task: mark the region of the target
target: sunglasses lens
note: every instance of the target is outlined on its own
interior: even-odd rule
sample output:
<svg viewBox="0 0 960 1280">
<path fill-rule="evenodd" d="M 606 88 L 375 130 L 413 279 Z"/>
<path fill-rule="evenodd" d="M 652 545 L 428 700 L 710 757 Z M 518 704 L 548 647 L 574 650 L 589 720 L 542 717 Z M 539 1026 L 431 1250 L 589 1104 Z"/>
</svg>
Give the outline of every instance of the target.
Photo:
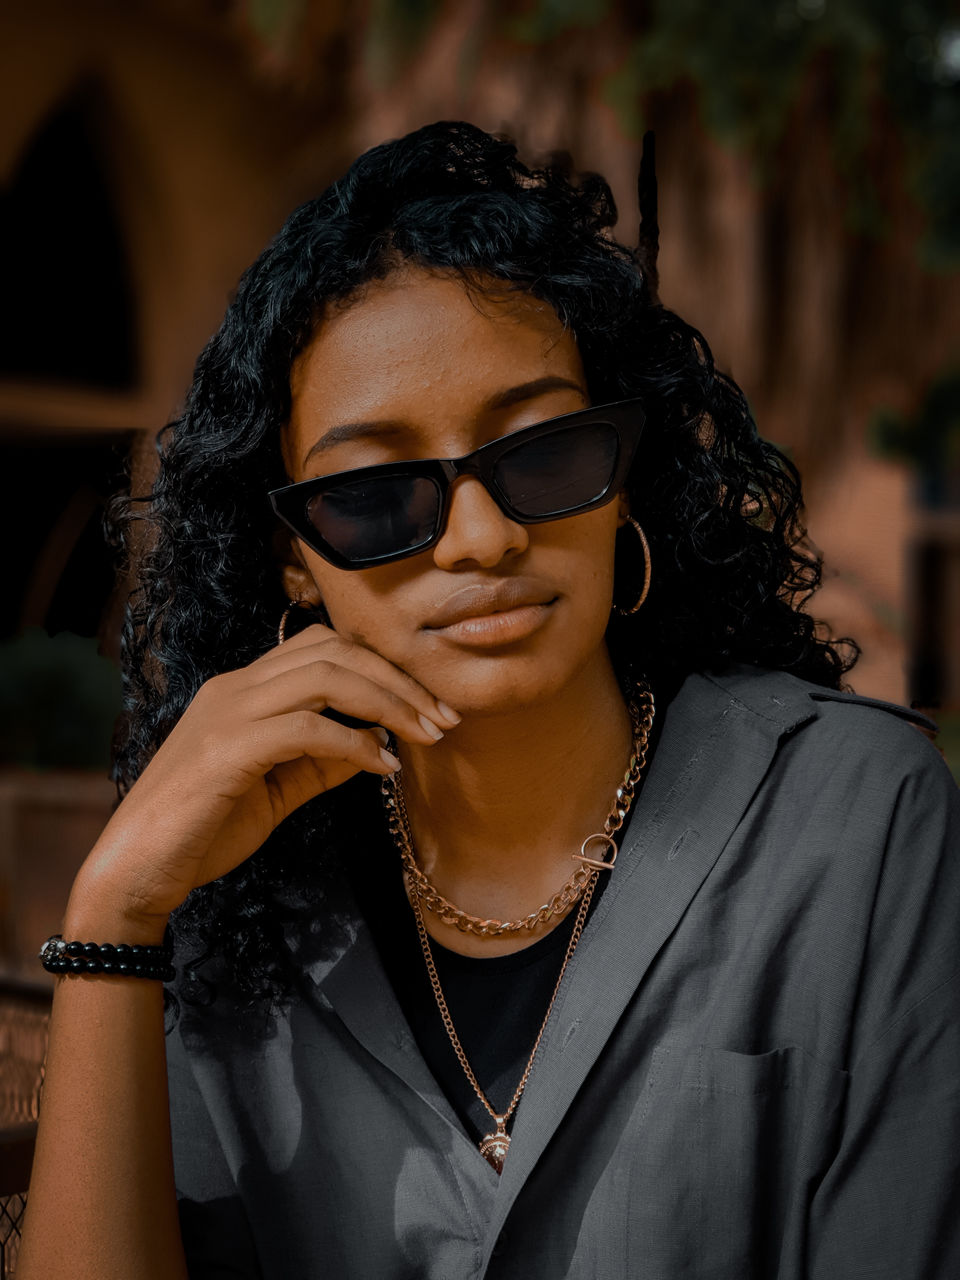
<svg viewBox="0 0 960 1280">
<path fill-rule="evenodd" d="M 347 560 L 361 562 L 402 554 L 427 543 L 434 534 L 440 505 L 440 491 L 432 478 L 404 475 L 388 476 L 345 483 L 312 497 L 307 504 L 306 516 L 325 543 Z"/>
<path fill-rule="evenodd" d="M 318 536 L 316 548 L 320 553 L 333 552 L 346 567 L 361 567 L 398 558 L 428 547 L 437 535 L 445 485 L 437 476 L 412 474 L 407 463 L 403 470 L 359 469 L 354 475 L 317 492 L 307 500 L 304 515 Z M 601 420 L 573 423 L 526 439 L 522 430 L 515 445 L 505 443 L 486 479 L 492 495 L 515 519 L 534 521 L 562 517 L 607 500 L 620 463 L 621 432 L 611 422 Z"/>
<path fill-rule="evenodd" d="M 529 517 L 558 516 L 577 509 L 603 496 L 608 489 L 615 473 L 618 456 L 619 434 L 611 423 L 595 422 L 542 435 L 503 454 L 494 468 L 494 480 L 508 502 L 521 514 Z"/>
</svg>

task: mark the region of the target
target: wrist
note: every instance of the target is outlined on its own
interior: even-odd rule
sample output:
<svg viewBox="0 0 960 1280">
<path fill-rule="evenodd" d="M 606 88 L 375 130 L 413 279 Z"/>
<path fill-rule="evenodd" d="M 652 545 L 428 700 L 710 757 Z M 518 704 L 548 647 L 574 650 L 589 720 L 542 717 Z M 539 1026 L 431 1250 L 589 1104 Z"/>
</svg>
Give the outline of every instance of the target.
<svg viewBox="0 0 960 1280">
<path fill-rule="evenodd" d="M 77 940 L 87 942 L 157 946 L 162 945 L 169 916 L 165 913 L 154 913 L 137 909 L 119 891 L 81 870 L 74 883 L 63 919 L 61 932 L 65 941 Z"/>
</svg>

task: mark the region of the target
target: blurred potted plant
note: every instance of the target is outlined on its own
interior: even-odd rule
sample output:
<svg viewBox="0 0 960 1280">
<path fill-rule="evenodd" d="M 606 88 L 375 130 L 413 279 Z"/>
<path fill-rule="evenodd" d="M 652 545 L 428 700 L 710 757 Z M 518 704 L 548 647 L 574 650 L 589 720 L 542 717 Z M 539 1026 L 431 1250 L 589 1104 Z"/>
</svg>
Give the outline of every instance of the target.
<svg viewBox="0 0 960 1280">
<path fill-rule="evenodd" d="M 121 675 L 112 662 L 99 653 L 96 640 L 64 631 L 51 637 L 40 627 L 31 627 L 0 645 L 0 964 L 10 973 L 42 977 L 33 959 L 41 941 L 57 929 L 75 872 L 108 818 L 115 799 L 115 788 L 108 776 L 110 740 L 121 705 Z"/>
</svg>

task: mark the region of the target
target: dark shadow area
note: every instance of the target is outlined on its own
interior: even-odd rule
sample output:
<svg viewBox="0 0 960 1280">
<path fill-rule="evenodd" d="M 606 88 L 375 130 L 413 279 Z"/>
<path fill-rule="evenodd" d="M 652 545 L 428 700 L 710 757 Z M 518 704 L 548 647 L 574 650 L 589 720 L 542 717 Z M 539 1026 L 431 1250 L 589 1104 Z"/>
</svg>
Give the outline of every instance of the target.
<svg viewBox="0 0 960 1280">
<path fill-rule="evenodd" d="M 2 246 L 3 302 L 0 308 L 0 377 L 63 382 L 119 390 L 132 388 L 138 380 L 136 317 L 128 264 L 109 183 L 102 141 L 107 134 L 108 112 L 103 92 L 92 82 L 75 89 L 47 119 L 25 151 L 10 186 L 0 196 L 0 242 Z"/>
<path fill-rule="evenodd" d="M 0 538 L 7 549 L 4 592 L 0 608 L 0 639 L 7 638 L 26 625 L 44 626 L 51 635 L 67 629 L 81 636 L 96 637 L 114 585 L 114 553 L 105 540 L 102 525 L 105 500 L 120 487 L 133 436 L 113 433 L 93 436 L 21 436 L 3 441 L 3 463 L 8 500 L 0 508 Z"/>
</svg>

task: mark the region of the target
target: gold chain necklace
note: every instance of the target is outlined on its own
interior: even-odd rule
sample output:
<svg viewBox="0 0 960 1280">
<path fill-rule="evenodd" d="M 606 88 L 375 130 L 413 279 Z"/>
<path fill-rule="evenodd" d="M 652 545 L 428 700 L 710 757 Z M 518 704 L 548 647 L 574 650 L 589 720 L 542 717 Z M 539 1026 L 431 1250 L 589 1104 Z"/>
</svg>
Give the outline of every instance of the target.
<svg viewBox="0 0 960 1280">
<path fill-rule="evenodd" d="M 518 1104 L 526 1085 L 568 965 L 581 936 L 600 870 L 612 869 L 618 849 L 612 835 L 620 828 L 634 798 L 636 786 L 644 767 L 654 712 L 653 694 L 645 684 L 638 691 L 643 710 L 631 699 L 630 710 L 634 733 L 632 757 L 603 832 L 586 838 L 577 857 L 582 865 L 549 904 L 519 922 L 486 921 L 464 914 L 441 898 L 454 914 L 470 922 L 464 927 L 488 937 L 532 927 L 526 922 L 546 911 L 545 920 L 554 914 L 554 905 L 577 879 L 580 905 L 553 992 L 520 1081 L 506 1110 L 499 1114 L 482 1091 L 457 1034 L 441 986 L 421 907 L 429 894 L 439 896 L 422 873 L 408 876 L 411 904 L 432 990 L 446 1031 L 459 1062 L 476 1095 L 496 1124 L 495 1131 L 484 1136 L 479 1145 L 480 1152 L 500 1175 L 511 1141 L 505 1127 Z M 418 872 L 400 788 L 391 785 L 396 779 L 384 777 L 381 790 L 388 808 L 389 828 L 400 850 L 405 871 L 409 861 Z M 586 854 L 587 845 L 596 839 L 606 843 L 610 859 L 590 859 Z"/>
<path fill-rule="evenodd" d="M 520 919 L 503 921 L 474 916 L 457 907 L 436 889 L 416 861 L 401 780 L 396 774 L 383 777 L 381 786 L 391 835 L 398 846 L 404 871 L 413 896 L 444 923 L 482 937 L 500 937 L 525 931 L 532 932 L 555 916 L 562 916 L 582 897 L 594 871 L 613 869 L 618 848 L 613 837 L 622 826 L 634 798 L 635 789 L 646 764 L 649 736 L 655 712 L 653 692 L 643 682 L 628 705 L 633 731 L 633 748 L 628 766 L 603 829 L 586 837 L 578 854 L 570 855 L 581 864 L 547 903 Z M 595 856 L 589 856 L 587 851 L 593 844 Z"/>
<path fill-rule="evenodd" d="M 587 887 L 582 896 L 574 927 L 548 1007 L 520 1081 L 505 1112 L 498 1114 L 483 1092 L 470 1066 L 456 1031 L 442 990 L 420 906 L 420 895 L 414 892 L 411 899 L 418 932 L 433 992 L 443 1023 L 460 1064 L 477 1096 L 496 1124 L 496 1131 L 484 1136 L 479 1145 L 480 1152 L 497 1172 L 501 1174 L 511 1139 L 506 1132 L 506 1125 L 518 1104 L 527 1082 L 566 969 L 581 935 L 599 871 L 593 870 L 587 873 Z"/>
</svg>

